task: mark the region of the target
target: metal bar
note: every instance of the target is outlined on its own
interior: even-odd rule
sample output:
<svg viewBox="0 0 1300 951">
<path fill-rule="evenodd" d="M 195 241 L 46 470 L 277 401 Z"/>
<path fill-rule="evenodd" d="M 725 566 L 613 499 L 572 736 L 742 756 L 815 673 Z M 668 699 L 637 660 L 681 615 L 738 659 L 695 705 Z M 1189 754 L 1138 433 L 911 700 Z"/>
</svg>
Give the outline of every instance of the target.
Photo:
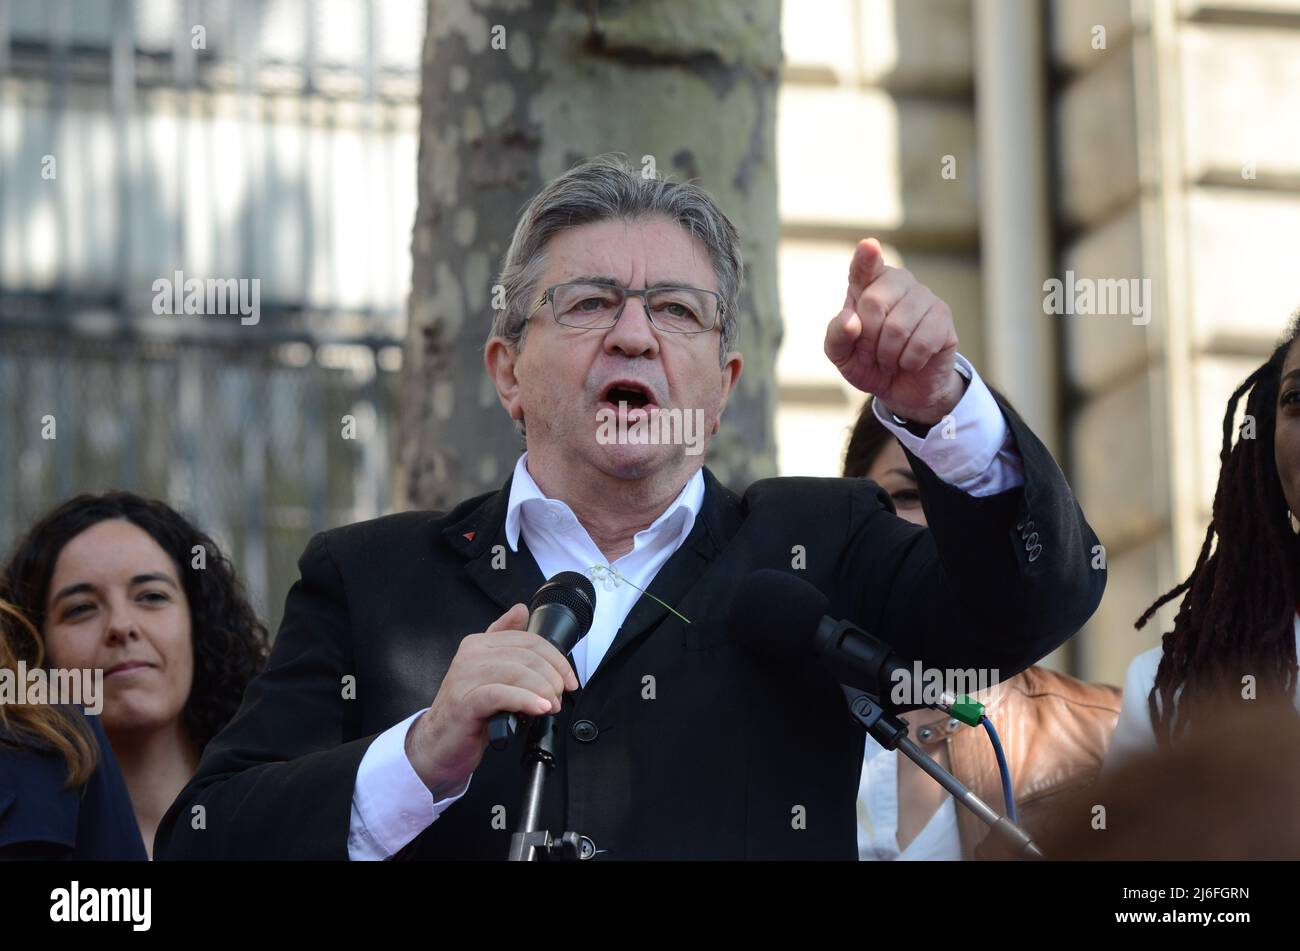
<svg viewBox="0 0 1300 951">
<path fill-rule="evenodd" d="M 375 120 L 376 102 L 376 11 L 374 0 L 363 0 L 365 23 L 364 109 L 361 125 L 363 173 L 366 183 L 376 182 L 375 166 L 376 126 Z M 373 307 L 376 296 L 375 242 L 363 239 L 365 259 L 365 272 L 367 308 L 373 323 Z"/>
<path fill-rule="evenodd" d="M 313 175 L 311 160 L 304 161 L 299 188 L 301 248 L 301 284 L 300 299 L 305 307 L 314 295 L 315 253 L 315 229 L 313 225 L 311 183 Z M 310 118 L 310 101 L 316 95 L 315 72 L 317 33 L 316 28 L 316 0 L 305 0 L 304 15 L 306 26 L 304 41 L 304 92 L 299 104 L 302 140 L 304 156 L 314 155 L 314 150 L 310 148 L 314 133 Z"/>
<path fill-rule="evenodd" d="M 306 398 L 304 430 L 306 434 L 305 461 L 310 532 L 314 534 L 326 529 L 329 473 L 328 463 L 329 459 L 327 433 L 337 432 L 326 417 L 327 394 L 326 389 L 326 371 L 317 363 L 313 362 L 304 375 Z"/>
<path fill-rule="evenodd" d="M 179 94 L 177 114 L 176 190 L 174 233 L 175 254 L 173 259 L 184 269 L 186 264 L 193 265 L 187 259 L 187 198 L 189 186 L 188 163 L 192 125 L 192 106 L 195 66 L 195 58 L 189 28 L 194 21 L 194 0 L 184 0 L 173 38 L 173 62 L 174 78 Z"/>
<path fill-rule="evenodd" d="M 10 69 L 11 45 L 10 16 L 10 0 L 0 0 L 0 75 L 7 80 Z"/>
<path fill-rule="evenodd" d="M 59 498 L 65 498 L 73 493 L 74 480 L 75 444 L 78 432 L 76 423 L 80 422 L 73 403 L 72 394 L 73 386 L 80 382 L 80 372 L 74 378 L 70 372 L 74 362 L 70 357 L 68 343 L 62 342 L 53 360 L 54 369 L 53 378 L 54 394 L 49 402 L 54 405 L 55 427 L 53 452 L 55 469 L 53 483 Z"/>
<path fill-rule="evenodd" d="M 134 295 L 130 293 L 130 283 L 133 275 L 131 247 L 134 233 L 133 227 L 131 174 L 136 164 L 132 161 L 130 127 L 134 106 L 135 69 L 134 65 L 133 0 L 114 0 L 111 60 L 111 95 L 114 131 L 117 202 L 117 262 L 116 271 L 119 283 L 119 299 L 123 310 L 128 312 Z"/>
<path fill-rule="evenodd" d="M 115 351 L 118 358 L 118 378 L 121 382 L 119 401 L 120 409 L 117 415 L 123 428 L 123 436 L 118 460 L 117 479 L 119 485 L 129 489 L 138 490 L 143 488 L 140 484 L 141 473 L 140 458 L 142 423 L 146 410 L 142 396 L 141 363 L 138 353 L 128 352 L 127 347 L 120 347 Z"/>
<path fill-rule="evenodd" d="M 385 430 L 386 415 L 382 402 L 381 379 L 379 375 L 377 351 L 372 348 L 370 374 L 358 395 L 363 405 L 367 407 L 368 415 L 374 429 L 361 441 L 361 478 L 353 482 L 358 485 L 358 498 L 354 500 L 355 518 L 374 518 L 386 510 L 387 500 L 384 484 L 384 474 L 387 470 L 387 434 Z"/>
<path fill-rule="evenodd" d="M 6 112 L 9 98 L 11 51 L 10 24 L 10 0 L 0 0 L 0 116 Z M 6 232 L 5 223 L 9 221 L 6 208 L 4 178 L 0 175 L 0 286 L 3 286 L 7 266 L 6 245 L 5 238 Z M 0 122 L 6 121 L 1 117 Z"/>
<path fill-rule="evenodd" d="M 256 154 L 260 136 L 259 104 L 256 92 L 259 63 L 258 37 L 254 28 L 257 21 L 256 12 L 249 0 L 236 0 L 240 23 L 239 37 L 240 53 L 240 113 L 245 124 L 241 157 L 245 187 L 241 226 L 244 239 L 239 269 L 241 277 L 250 278 L 256 276 L 257 249 L 259 244 L 261 211 L 264 195 L 257 171 Z"/>
<path fill-rule="evenodd" d="M 265 616 L 270 594 L 269 566 L 265 504 L 267 447 L 267 417 L 263 411 L 268 405 L 266 374 L 262 361 L 255 357 L 241 370 L 245 397 L 242 405 L 247 408 L 242 427 L 243 434 L 241 476 L 242 517 L 244 542 L 241 571 L 259 616 Z"/>
<path fill-rule="evenodd" d="M 17 499 L 16 487 L 19 476 L 19 462 L 23 447 L 18 441 L 16 420 L 20 415 L 15 376 L 20 372 L 18 355 L 0 352 L 0 447 L 4 447 L 0 454 L 0 551 L 8 551 L 17 533 L 15 518 Z M 32 422 L 27 413 L 22 413 L 23 422 L 29 427 Z M 23 410 L 28 405 L 24 401 Z"/>
<path fill-rule="evenodd" d="M 67 157 L 62 150 L 65 127 L 65 117 L 69 80 L 69 48 L 71 40 L 72 18 L 71 0 L 56 0 L 45 9 L 50 18 L 53 52 L 50 102 L 47 117 L 48 139 L 45 145 L 55 160 L 54 179 L 46 186 L 53 189 L 53 195 L 56 206 L 56 269 L 55 286 L 61 299 L 71 284 L 68 270 L 70 257 L 70 213 L 65 178 L 60 178 L 58 166 L 61 162 L 67 174 Z"/>
</svg>

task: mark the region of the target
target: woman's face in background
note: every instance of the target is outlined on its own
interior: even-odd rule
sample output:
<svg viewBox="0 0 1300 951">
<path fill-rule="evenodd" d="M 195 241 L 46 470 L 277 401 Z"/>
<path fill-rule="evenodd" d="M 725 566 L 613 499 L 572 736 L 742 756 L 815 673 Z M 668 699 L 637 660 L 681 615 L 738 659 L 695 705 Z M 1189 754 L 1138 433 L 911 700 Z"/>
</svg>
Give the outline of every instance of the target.
<svg viewBox="0 0 1300 951">
<path fill-rule="evenodd" d="M 190 610 L 175 563 L 148 533 L 125 519 L 98 522 L 69 541 L 59 555 L 49 587 L 44 626 L 48 664 L 54 667 L 104 670 L 102 723 L 110 736 L 154 731 L 181 717 L 194 678 Z"/>
<path fill-rule="evenodd" d="M 1274 438 L 1275 461 L 1284 496 L 1292 513 L 1300 517 L 1300 338 L 1290 348 L 1281 370 L 1278 392 Z M 1277 513 L 1280 519 L 1285 513 Z"/>
<path fill-rule="evenodd" d="M 890 439 L 874 459 L 865 476 L 880 485 L 892 498 L 899 517 L 923 527 L 928 527 L 917 487 L 917 482 L 904 451 L 896 440 Z"/>
</svg>

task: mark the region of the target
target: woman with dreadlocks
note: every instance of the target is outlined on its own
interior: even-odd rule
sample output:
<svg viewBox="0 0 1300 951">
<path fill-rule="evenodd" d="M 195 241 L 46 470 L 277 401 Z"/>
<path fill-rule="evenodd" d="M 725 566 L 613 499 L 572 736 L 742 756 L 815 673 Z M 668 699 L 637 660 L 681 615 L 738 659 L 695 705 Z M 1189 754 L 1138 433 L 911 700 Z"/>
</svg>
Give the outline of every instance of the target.
<svg viewBox="0 0 1300 951">
<path fill-rule="evenodd" d="M 1135 624 L 1140 630 L 1161 606 L 1185 593 L 1171 633 L 1165 633 L 1160 646 L 1133 659 L 1126 676 L 1121 713 L 1106 760 L 1107 773 L 1118 761 L 1167 745 L 1247 700 L 1288 698 L 1296 703 L 1297 645 L 1300 633 L 1297 605 L 1300 576 L 1300 377 L 1300 314 L 1269 359 L 1243 382 L 1231 396 L 1224 419 L 1220 474 L 1210 524 L 1193 570 L 1185 581 L 1155 601 Z M 1237 407 L 1244 394 L 1247 398 L 1242 432 L 1234 445 L 1232 438 Z"/>
</svg>

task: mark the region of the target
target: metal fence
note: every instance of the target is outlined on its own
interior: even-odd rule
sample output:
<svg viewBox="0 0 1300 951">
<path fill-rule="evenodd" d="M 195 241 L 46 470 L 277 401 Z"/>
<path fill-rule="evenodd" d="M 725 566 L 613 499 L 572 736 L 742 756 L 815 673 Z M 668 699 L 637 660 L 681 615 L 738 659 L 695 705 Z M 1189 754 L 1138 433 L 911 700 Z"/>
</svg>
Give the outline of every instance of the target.
<svg viewBox="0 0 1300 951">
<path fill-rule="evenodd" d="M 165 500 L 193 517 L 229 554 L 274 631 L 303 546 L 314 531 L 386 512 L 396 499 L 397 389 L 409 278 L 418 131 L 419 47 L 425 19 L 420 0 L 30 0 L 0 0 L 0 552 L 40 513 L 73 494 L 121 487 Z M 258 319 L 160 312 L 157 284 L 180 273 L 180 280 L 258 282 Z"/>
<path fill-rule="evenodd" d="M 55 342 L 48 334 L 6 334 L 0 363 L 0 439 L 0 537 L 9 540 L 44 511 L 75 493 L 124 488 L 165 500 L 194 519 L 232 557 L 262 613 L 277 623 L 283 598 L 296 576 L 295 562 L 311 532 L 385 512 L 391 504 L 396 447 L 387 421 L 395 417 L 397 374 L 376 368 L 386 353 L 364 345 L 326 345 L 319 354 L 303 343 L 236 349 L 225 344 L 148 342 L 71 336 Z"/>
</svg>

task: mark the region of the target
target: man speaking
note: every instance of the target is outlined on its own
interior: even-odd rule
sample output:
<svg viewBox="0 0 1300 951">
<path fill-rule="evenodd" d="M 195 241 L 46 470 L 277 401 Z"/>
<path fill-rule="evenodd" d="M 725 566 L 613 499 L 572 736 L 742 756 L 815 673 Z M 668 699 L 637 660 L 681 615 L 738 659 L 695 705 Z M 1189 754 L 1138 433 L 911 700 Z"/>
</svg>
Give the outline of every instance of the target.
<svg viewBox="0 0 1300 951">
<path fill-rule="evenodd" d="M 826 329 L 825 354 L 854 387 L 877 395 L 877 412 L 910 454 L 931 530 L 895 518 L 888 494 L 867 480 L 786 478 L 759 481 L 740 498 L 718 483 L 685 439 L 619 438 L 670 414 L 698 418 L 706 446 L 741 371 L 736 319 L 742 269 L 737 232 L 698 186 L 648 179 L 607 156 L 576 166 L 541 190 L 518 221 L 500 279 L 506 293 L 485 348 L 485 367 L 505 410 L 525 434 L 526 450 L 501 491 L 465 501 L 448 513 L 408 512 L 327 531 L 308 543 L 266 671 L 249 686 L 237 717 L 206 749 L 200 768 L 159 826 L 155 853 L 165 858 L 506 858 L 526 781 L 519 748 L 488 749 L 488 724 L 495 713 L 556 714 L 558 764 L 548 784 L 542 827 L 584 835 L 595 858 L 857 858 L 855 801 L 862 767 L 863 733 L 849 718 L 843 696 L 816 660 L 779 665 L 749 654 L 727 636 L 731 593 L 758 568 L 790 570 L 825 593 L 834 610 L 928 667 L 1019 671 L 1069 638 L 1096 609 L 1106 576 L 1090 564 L 1095 539 L 1053 458 L 1017 416 L 1004 413 L 958 348 L 949 308 L 905 270 L 884 266 L 878 242 L 862 240 L 852 256 L 844 307 Z M 527 629 L 527 602 L 546 579 L 564 571 L 580 571 L 596 583 L 595 620 L 569 657 Z"/>
</svg>

